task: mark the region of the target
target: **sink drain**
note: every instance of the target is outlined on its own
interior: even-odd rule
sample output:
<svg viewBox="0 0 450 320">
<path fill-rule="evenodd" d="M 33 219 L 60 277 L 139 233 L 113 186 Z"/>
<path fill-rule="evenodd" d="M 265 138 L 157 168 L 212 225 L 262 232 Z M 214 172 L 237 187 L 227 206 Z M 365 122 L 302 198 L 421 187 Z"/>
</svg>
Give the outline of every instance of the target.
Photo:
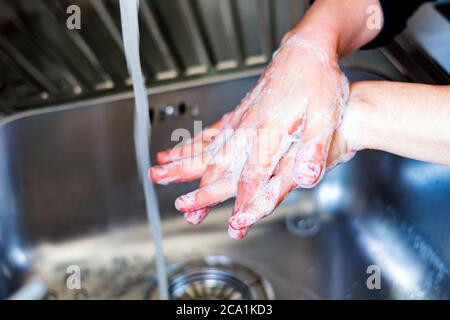
<svg viewBox="0 0 450 320">
<path fill-rule="evenodd" d="M 250 291 L 245 284 L 227 272 L 213 269 L 204 269 L 190 273 L 192 274 L 181 275 L 175 278 L 171 284 L 170 294 L 172 299 L 181 300 L 202 300 L 206 299 L 223 300 L 243 300 L 250 299 Z"/>
<path fill-rule="evenodd" d="M 169 287 L 169 293 L 170 299 L 177 300 L 234 300 L 273 299 L 273 291 L 271 286 L 268 281 L 249 268 L 240 264 L 229 258 L 224 256 L 208 256 L 203 258 L 189 260 L 173 264 L 168 267 Z M 157 279 L 153 278 L 146 296 L 147 299 L 158 299 L 158 286 Z"/>
<path fill-rule="evenodd" d="M 294 235 L 301 237 L 307 237 L 315 235 L 319 231 L 320 227 L 320 219 L 317 213 L 307 214 L 309 215 L 303 215 L 297 212 L 294 212 L 287 215 L 285 220 L 286 226 L 289 232 Z"/>
</svg>

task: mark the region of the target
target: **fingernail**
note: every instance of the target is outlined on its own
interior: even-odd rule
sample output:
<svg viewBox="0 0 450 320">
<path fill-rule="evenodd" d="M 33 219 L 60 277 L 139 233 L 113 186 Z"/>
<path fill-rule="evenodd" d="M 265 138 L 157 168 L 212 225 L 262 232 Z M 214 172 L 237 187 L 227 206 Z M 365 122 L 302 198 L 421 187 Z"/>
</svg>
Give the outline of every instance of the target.
<svg viewBox="0 0 450 320">
<path fill-rule="evenodd" d="M 229 226 L 228 230 L 228 234 L 231 239 L 238 240 L 242 239 L 246 236 L 248 232 L 248 228 L 241 229 L 239 230 L 235 229 L 230 226 Z"/>
<path fill-rule="evenodd" d="M 153 166 L 155 167 L 151 167 L 149 171 L 149 178 L 156 182 L 159 179 L 165 176 L 166 175 L 168 170 L 165 167 L 161 166 Z"/>
<path fill-rule="evenodd" d="M 296 170 L 297 174 L 295 175 L 296 181 L 299 186 L 304 188 L 313 187 L 318 181 L 321 176 L 323 168 L 319 163 L 314 161 L 302 163 L 297 166 Z"/>
<path fill-rule="evenodd" d="M 164 164 L 168 162 L 170 162 L 170 156 L 168 152 L 162 151 L 163 152 L 158 152 L 156 157 L 159 164 Z"/>
<path fill-rule="evenodd" d="M 195 201 L 195 196 L 192 192 L 185 195 L 180 196 L 176 199 L 174 204 L 176 209 L 183 212 L 190 209 L 188 208 L 192 206 L 193 206 Z"/>
<path fill-rule="evenodd" d="M 256 223 L 256 216 L 253 214 L 241 213 L 237 213 L 230 218 L 228 222 L 230 227 L 231 227 L 238 230 L 244 228 L 249 227 L 255 223 Z"/>
<path fill-rule="evenodd" d="M 185 220 L 190 224 L 195 225 L 196 225 L 202 222 L 210 210 L 203 208 L 195 211 L 187 212 L 184 215 Z"/>
</svg>

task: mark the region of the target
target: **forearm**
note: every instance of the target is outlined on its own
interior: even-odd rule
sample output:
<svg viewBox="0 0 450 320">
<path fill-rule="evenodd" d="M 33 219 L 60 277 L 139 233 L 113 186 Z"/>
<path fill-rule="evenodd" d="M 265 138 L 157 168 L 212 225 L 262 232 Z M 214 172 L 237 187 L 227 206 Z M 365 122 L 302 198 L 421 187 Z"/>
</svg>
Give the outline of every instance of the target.
<svg viewBox="0 0 450 320">
<path fill-rule="evenodd" d="M 293 29 L 289 34 L 298 32 L 304 35 L 308 35 L 318 41 L 322 47 L 329 51 L 339 55 L 345 55 L 354 52 L 369 42 L 377 36 L 380 30 L 374 29 L 370 29 L 367 25 L 369 15 L 367 11 L 369 7 L 374 5 L 379 6 L 379 0 L 316 0 L 310 8 L 298 26 Z"/>
<path fill-rule="evenodd" d="M 413 84 L 382 81 L 356 83 L 352 85 L 351 94 L 345 121 L 342 128 L 347 140 L 349 147 L 357 150 L 366 149 L 372 149 L 381 150 L 414 159 L 442 164 L 450 165 L 450 86 L 435 86 L 420 84 Z"/>
</svg>

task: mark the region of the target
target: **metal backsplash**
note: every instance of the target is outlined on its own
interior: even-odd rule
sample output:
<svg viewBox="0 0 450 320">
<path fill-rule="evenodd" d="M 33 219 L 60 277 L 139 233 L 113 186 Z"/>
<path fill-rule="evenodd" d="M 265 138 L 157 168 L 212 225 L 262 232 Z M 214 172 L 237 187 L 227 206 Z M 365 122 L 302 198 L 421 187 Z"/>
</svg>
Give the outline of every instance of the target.
<svg viewBox="0 0 450 320">
<path fill-rule="evenodd" d="M 122 45 L 119 6 L 118 0 L 0 0 L 0 110 L 4 115 L 62 100 L 71 100 L 103 92 L 119 91 L 130 85 Z M 297 0 L 140 0 L 141 57 L 147 84 L 176 81 L 238 70 L 266 63 L 277 46 L 283 34 L 299 21 L 305 10 L 307 1 Z M 65 23 L 70 14 L 65 11 L 70 5 L 78 5 L 81 11 L 81 29 L 69 30 Z"/>
</svg>

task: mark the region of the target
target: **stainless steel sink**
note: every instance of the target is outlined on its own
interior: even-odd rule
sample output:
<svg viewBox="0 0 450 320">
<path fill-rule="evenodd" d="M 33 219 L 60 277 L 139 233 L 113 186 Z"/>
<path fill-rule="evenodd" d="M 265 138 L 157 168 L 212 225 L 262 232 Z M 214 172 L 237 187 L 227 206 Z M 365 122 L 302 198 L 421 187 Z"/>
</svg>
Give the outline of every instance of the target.
<svg viewBox="0 0 450 320">
<path fill-rule="evenodd" d="M 378 299 L 405 298 L 409 299 L 448 298 L 450 291 L 448 265 L 450 261 L 450 236 L 447 229 L 450 224 L 450 168 L 413 161 L 383 153 L 366 151 L 359 154 L 352 161 L 329 172 L 318 188 L 293 192 L 273 215 L 253 228 L 247 240 L 231 241 L 226 234 L 226 222 L 232 210 L 228 202 L 213 211 L 203 224 L 194 227 L 187 224 L 172 206 L 175 197 L 195 187 L 192 183 L 158 188 L 163 224 L 165 253 L 169 264 L 212 256 L 223 256 L 253 271 L 268 282 L 276 299 Z M 19 297 L 72 299 L 95 298 L 146 299 L 154 274 L 152 242 L 146 224 L 143 197 L 136 173 L 132 128 L 133 101 L 129 92 L 30 112 L 7 118 L 0 122 L 0 297 Z M 152 151 L 171 146 L 170 134 L 174 128 L 185 127 L 192 131 L 194 119 L 202 119 L 206 126 L 235 106 L 257 77 L 248 73 L 237 76 L 218 76 L 205 83 L 201 81 L 152 88 L 150 98 L 153 122 Z M 67 283 L 73 266 L 79 266 L 81 273 L 81 288 L 68 288 Z M 348 69 L 347 74 L 351 80 L 376 79 L 374 75 L 361 71 Z M 379 270 L 381 277 L 381 288 L 372 288 L 366 281 Z"/>
</svg>

